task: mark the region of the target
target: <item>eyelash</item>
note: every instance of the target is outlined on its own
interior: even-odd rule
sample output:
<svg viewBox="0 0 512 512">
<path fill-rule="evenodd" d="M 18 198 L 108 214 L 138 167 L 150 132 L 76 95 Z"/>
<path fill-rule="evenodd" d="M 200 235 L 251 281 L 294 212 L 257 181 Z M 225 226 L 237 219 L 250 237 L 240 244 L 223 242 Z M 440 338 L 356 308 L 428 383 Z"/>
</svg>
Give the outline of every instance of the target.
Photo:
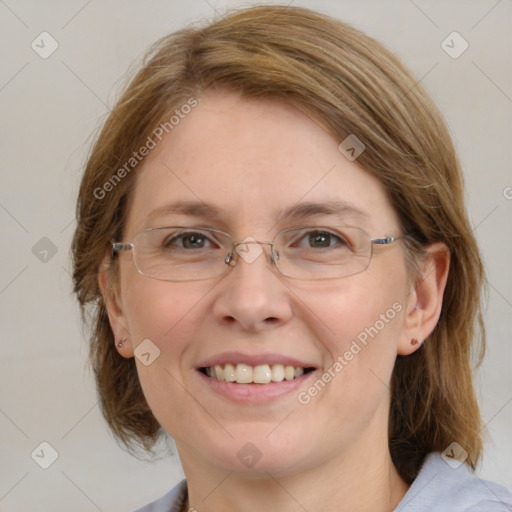
<svg viewBox="0 0 512 512">
<path fill-rule="evenodd" d="M 345 238 L 330 231 L 324 230 L 320 230 L 313 229 L 306 231 L 300 235 L 300 238 L 296 238 L 293 242 L 302 241 L 307 237 L 314 233 L 318 236 L 319 235 L 326 235 L 330 237 L 338 240 L 341 244 L 345 245 L 349 245 L 348 241 Z M 211 238 L 204 234 L 199 231 L 186 231 L 188 232 L 183 232 L 178 235 L 174 235 L 166 240 L 164 240 L 162 245 L 165 247 L 169 247 L 171 243 L 177 240 L 181 240 L 185 239 L 194 235 L 198 235 L 202 238 L 211 242 L 212 242 Z M 332 247 L 330 244 L 328 247 Z"/>
<path fill-rule="evenodd" d="M 182 239 L 186 238 L 188 236 L 195 235 L 199 235 L 205 239 L 211 241 L 211 239 L 205 235 L 199 232 L 193 231 L 189 231 L 187 232 L 182 233 L 179 235 L 172 235 L 171 237 L 164 241 L 162 245 L 167 248 L 170 244 L 170 243 L 176 241 L 174 240 Z"/>
</svg>

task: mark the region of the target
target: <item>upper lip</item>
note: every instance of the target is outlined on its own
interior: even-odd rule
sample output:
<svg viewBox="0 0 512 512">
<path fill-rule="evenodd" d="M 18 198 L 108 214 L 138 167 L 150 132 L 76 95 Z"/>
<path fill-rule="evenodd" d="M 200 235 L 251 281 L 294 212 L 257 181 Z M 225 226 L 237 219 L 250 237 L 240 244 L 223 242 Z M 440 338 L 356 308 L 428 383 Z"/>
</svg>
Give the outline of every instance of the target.
<svg viewBox="0 0 512 512">
<path fill-rule="evenodd" d="M 225 352 L 209 358 L 202 362 L 197 368 L 203 368 L 212 367 L 218 365 L 232 364 L 235 365 L 240 363 L 252 366 L 255 366 L 267 364 L 271 366 L 277 364 L 288 365 L 296 367 L 309 368 L 316 368 L 316 365 L 299 360 L 299 359 L 276 353 L 264 353 L 251 355 L 238 352 Z"/>
</svg>

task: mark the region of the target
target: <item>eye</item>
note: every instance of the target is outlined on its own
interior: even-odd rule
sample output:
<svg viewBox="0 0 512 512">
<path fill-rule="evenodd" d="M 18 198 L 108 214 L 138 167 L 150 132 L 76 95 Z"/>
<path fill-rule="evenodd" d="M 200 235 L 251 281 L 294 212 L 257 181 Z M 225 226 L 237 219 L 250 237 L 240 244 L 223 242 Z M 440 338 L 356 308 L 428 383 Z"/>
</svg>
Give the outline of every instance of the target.
<svg viewBox="0 0 512 512">
<path fill-rule="evenodd" d="M 338 244 L 345 246 L 350 246 L 346 239 L 342 237 L 328 231 L 322 230 L 315 230 L 307 233 L 300 238 L 298 246 L 304 247 L 304 245 L 301 243 L 305 241 L 308 245 L 306 245 L 307 248 L 327 248 L 332 247 Z"/>
<path fill-rule="evenodd" d="M 205 244 L 211 244 L 212 242 L 206 235 L 200 232 L 185 232 L 183 233 L 175 234 L 165 239 L 162 245 L 166 248 L 170 249 L 174 248 L 185 249 L 201 249 L 209 247 Z"/>
</svg>

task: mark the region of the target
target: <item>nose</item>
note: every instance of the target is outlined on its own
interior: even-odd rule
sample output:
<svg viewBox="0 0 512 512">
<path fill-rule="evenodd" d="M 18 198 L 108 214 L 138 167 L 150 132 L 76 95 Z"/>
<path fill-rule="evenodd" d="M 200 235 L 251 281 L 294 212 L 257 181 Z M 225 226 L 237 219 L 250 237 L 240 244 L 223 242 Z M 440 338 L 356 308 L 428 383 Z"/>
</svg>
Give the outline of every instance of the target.
<svg viewBox="0 0 512 512">
<path fill-rule="evenodd" d="M 248 243 L 242 242 L 235 247 L 231 264 L 232 266 L 222 278 L 222 282 L 215 288 L 217 294 L 213 308 L 214 314 L 220 323 L 236 326 L 241 330 L 256 332 L 277 327 L 286 323 L 292 318 L 292 308 L 289 294 L 281 276 L 273 264 L 270 256 L 272 248 L 271 244 L 260 244 L 253 240 Z"/>
</svg>

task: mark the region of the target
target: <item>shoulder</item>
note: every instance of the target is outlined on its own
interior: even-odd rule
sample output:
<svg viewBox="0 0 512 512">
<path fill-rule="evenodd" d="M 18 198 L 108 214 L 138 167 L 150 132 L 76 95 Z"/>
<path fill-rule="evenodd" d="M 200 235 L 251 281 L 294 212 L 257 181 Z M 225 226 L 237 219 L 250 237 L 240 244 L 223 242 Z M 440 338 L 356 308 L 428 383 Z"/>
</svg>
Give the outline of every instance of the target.
<svg viewBox="0 0 512 512">
<path fill-rule="evenodd" d="M 432 453 L 427 456 L 417 477 L 394 512 L 452 512 L 512 512 L 512 491 L 500 485 L 481 478 L 475 475 L 467 464 L 447 463 L 440 453 Z"/>
<path fill-rule="evenodd" d="M 186 480 L 183 480 L 162 497 L 155 501 L 136 510 L 135 512 L 181 512 L 187 493 L 187 484 Z"/>
</svg>

